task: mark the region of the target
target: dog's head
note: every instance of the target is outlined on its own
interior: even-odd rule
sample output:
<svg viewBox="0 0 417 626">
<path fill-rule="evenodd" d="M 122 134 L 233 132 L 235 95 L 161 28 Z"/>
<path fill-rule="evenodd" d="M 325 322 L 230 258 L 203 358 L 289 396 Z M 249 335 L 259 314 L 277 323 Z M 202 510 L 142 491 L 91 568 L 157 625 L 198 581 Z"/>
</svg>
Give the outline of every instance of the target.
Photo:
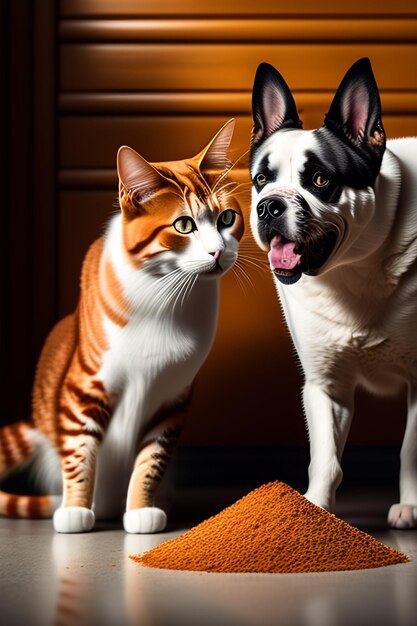
<svg viewBox="0 0 417 626">
<path fill-rule="evenodd" d="M 271 65 L 263 63 L 258 67 L 253 90 L 253 110 L 254 124 L 251 147 L 251 177 L 253 182 L 251 224 L 255 238 L 260 247 L 269 253 L 270 266 L 281 283 L 290 284 L 297 282 L 303 274 L 318 275 L 338 265 L 367 256 L 378 245 L 371 234 L 367 236 L 366 243 L 361 235 L 375 212 L 375 181 L 380 169 L 385 146 L 385 133 L 382 125 L 380 97 L 369 60 L 361 59 L 351 67 L 341 82 L 322 127 L 312 131 L 303 131 L 292 94 L 283 78 Z"/>
</svg>

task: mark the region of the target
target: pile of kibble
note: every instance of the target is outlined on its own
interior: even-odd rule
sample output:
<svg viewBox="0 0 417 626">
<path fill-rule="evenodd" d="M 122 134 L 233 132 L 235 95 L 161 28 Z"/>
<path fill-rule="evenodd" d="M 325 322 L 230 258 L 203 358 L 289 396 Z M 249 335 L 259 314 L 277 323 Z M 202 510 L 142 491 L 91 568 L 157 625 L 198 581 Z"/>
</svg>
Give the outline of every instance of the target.
<svg viewBox="0 0 417 626">
<path fill-rule="evenodd" d="M 374 568 L 409 561 L 408 556 L 384 545 L 371 536 L 350 525 L 323 509 L 313 504 L 286 484 L 276 481 L 261 486 L 229 507 L 178 537 L 161 544 L 141 555 L 135 555 L 130 558 L 145 566 L 168 569 L 216 572 L 259 572 L 282 573 L 348 570 Z"/>
</svg>

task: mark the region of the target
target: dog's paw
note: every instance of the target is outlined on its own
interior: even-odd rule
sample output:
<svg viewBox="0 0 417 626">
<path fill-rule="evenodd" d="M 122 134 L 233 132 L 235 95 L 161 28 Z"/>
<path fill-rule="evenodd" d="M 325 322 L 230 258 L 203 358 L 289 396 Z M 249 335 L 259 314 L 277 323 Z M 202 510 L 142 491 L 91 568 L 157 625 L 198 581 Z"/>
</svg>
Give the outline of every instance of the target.
<svg viewBox="0 0 417 626">
<path fill-rule="evenodd" d="M 55 531 L 59 533 L 81 533 L 90 531 L 93 527 L 95 522 L 95 517 L 93 511 L 84 507 L 61 507 L 56 510 L 53 517 L 53 523 Z"/>
<path fill-rule="evenodd" d="M 303 496 L 312 503 L 319 507 L 324 509 L 330 512 L 332 512 L 334 508 L 334 498 L 319 496 L 308 491 Z"/>
<path fill-rule="evenodd" d="M 167 517 L 165 513 L 162 509 L 155 507 L 144 507 L 125 512 L 123 519 L 124 528 L 126 532 L 133 534 L 147 534 L 159 532 L 165 529 L 167 522 Z"/>
<path fill-rule="evenodd" d="M 405 504 L 395 504 L 391 506 L 388 515 L 388 523 L 392 528 L 401 529 L 410 529 L 417 528 L 417 506 Z"/>
</svg>

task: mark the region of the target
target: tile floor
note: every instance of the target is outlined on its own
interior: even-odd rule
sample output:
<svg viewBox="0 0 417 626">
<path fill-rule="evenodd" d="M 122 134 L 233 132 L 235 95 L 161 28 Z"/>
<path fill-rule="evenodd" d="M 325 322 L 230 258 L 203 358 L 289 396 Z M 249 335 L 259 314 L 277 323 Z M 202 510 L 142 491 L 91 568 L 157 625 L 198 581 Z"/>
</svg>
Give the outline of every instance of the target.
<svg viewBox="0 0 417 626">
<path fill-rule="evenodd" d="M 131 561 L 127 555 L 141 552 L 186 530 L 195 521 L 175 522 L 165 534 L 144 536 L 125 535 L 118 523 L 98 524 L 96 531 L 86 535 L 58 535 L 53 533 L 50 521 L 0 520 L 0 574 L 1 626 L 54 626 L 270 626 L 417 626 L 417 531 L 394 531 L 386 529 L 384 517 L 392 495 L 384 491 L 355 490 L 340 496 L 337 514 L 349 522 L 357 525 L 385 543 L 407 553 L 412 559 L 410 563 L 363 571 L 310 574 L 215 574 L 145 569 Z"/>
</svg>

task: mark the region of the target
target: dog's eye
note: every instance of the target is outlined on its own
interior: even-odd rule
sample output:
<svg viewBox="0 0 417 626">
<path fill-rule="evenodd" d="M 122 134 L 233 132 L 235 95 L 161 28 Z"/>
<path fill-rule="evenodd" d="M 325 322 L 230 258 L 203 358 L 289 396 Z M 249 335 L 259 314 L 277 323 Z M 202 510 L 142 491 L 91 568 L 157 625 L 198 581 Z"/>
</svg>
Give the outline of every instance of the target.
<svg viewBox="0 0 417 626">
<path fill-rule="evenodd" d="M 181 234 L 189 234 L 198 229 L 193 219 L 189 217 L 180 217 L 173 223 L 173 227 Z"/>
<path fill-rule="evenodd" d="M 267 181 L 266 177 L 264 174 L 260 173 L 256 175 L 255 180 L 256 183 L 258 187 L 261 187 L 265 185 Z"/>
<path fill-rule="evenodd" d="M 236 217 L 236 212 L 230 209 L 227 209 L 221 213 L 218 219 L 218 227 L 219 229 L 232 226 L 235 221 Z"/>
<path fill-rule="evenodd" d="M 313 182 L 316 187 L 320 188 L 324 188 L 328 186 L 330 182 L 329 178 L 327 177 L 323 174 L 319 172 L 317 172 L 313 177 Z"/>
</svg>

